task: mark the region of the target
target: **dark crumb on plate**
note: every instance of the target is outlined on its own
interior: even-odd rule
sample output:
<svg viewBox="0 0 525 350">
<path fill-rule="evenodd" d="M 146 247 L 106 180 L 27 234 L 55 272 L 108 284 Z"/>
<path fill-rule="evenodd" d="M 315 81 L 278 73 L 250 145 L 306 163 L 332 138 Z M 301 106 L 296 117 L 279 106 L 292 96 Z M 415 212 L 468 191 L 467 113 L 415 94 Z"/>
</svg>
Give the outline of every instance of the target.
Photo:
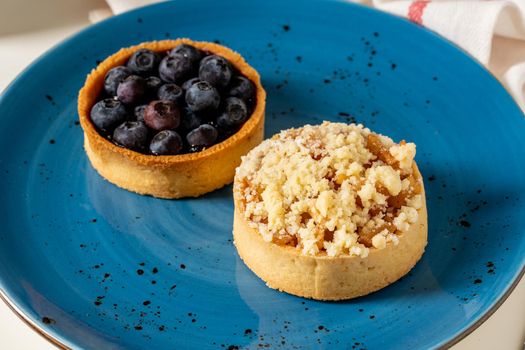
<svg viewBox="0 0 525 350">
<path fill-rule="evenodd" d="M 47 325 L 51 324 L 55 324 L 56 322 L 55 320 L 46 316 L 45 316 L 43 317 L 42 318 L 42 322 Z"/>
<path fill-rule="evenodd" d="M 106 297 L 102 296 L 97 296 L 95 301 L 94 302 L 94 303 L 96 306 L 100 306 L 102 304 L 102 300 Z"/>
<path fill-rule="evenodd" d="M 57 104 L 54 102 L 54 98 L 51 95 L 47 94 L 45 96 L 47 100 L 51 103 L 51 105 L 55 106 Z"/>
<path fill-rule="evenodd" d="M 470 222 L 466 221 L 468 220 L 461 220 L 460 223 L 460 225 L 466 228 L 472 227 L 471 226 Z"/>
</svg>

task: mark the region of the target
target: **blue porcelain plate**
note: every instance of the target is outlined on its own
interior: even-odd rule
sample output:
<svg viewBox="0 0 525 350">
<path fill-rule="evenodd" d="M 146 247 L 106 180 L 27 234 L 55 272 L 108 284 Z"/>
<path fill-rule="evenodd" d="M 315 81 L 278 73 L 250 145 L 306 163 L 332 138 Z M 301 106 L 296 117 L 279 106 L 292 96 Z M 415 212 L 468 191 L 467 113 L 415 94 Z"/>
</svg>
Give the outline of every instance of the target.
<svg viewBox="0 0 525 350">
<path fill-rule="evenodd" d="M 401 19 L 341 1 L 248 1 L 178 0 L 127 13 L 91 27 L 49 51 L 17 78 L 0 99 L 0 166 L 1 176 L 0 285 L 3 298 L 32 326 L 63 347 L 90 349 L 279 348 L 424 349 L 450 345 L 469 333 L 499 306 L 523 274 L 525 259 L 525 118 L 501 85 L 475 61 L 437 35 Z M 220 42 L 240 52 L 259 71 L 268 92 L 266 135 L 270 135 L 284 128 L 327 120 L 362 123 L 379 132 L 418 143 L 417 161 L 425 177 L 429 214 L 429 244 L 426 254 L 409 275 L 393 285 L 369 296 L 346 302 L 330 303 L 307 300 L 270 290 L 240 261 L 232 244 L 232 209 L 231 186 L 196 199 L 163 200 L 131 194 L 103 180 L 90 166 L 82 148 L 82 132 L 77 120 L 76 96 L 87 74 L 98 62 L 120 48 L 148 40 L 180 37 Z"/>
</svg>

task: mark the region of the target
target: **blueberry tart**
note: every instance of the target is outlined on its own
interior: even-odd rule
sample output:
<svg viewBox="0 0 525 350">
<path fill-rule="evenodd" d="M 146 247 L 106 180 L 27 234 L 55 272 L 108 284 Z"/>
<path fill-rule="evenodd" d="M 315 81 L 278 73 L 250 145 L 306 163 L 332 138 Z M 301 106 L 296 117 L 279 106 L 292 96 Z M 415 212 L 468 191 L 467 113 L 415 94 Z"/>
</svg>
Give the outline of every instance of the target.
<svg viewBox="0 0 525 350">
<path fill-rule="evenodd" d="M 234 242 L 240 256 L 249 268 L 272 288 L 299 296 L 322 300 L 343 300 L 365 295 L 391 284 L 410 271 L 423 254 L 427 241 L 427 215 L 423 182 L 414 159 L 416 149 L 414 144 L 403 141 L 396 143 L 390 138 L 372 132 L 361 125 L 324 122 L 320 125 L 287 130 L 263 142 L 248 153 L 237 170 L 234 182 Z"/>
<path fill-rule="evenodd" d="M 101 62 L 88 76 L 78 98 L 78 113 L 84 133 L 84 148 L 93 167 L 107 180 L 125 189 L 138 193 L 163 198 L 176 198 L 202 195 L 232 182 L 235 170 L 243 155 L 263 140 L 264 116 L 266 95 L 257 72 L 237 53 L 223 46 L 213 43 L 192 41 L 188 39 L 148 42 L 122 49 Z"/>
</svg>

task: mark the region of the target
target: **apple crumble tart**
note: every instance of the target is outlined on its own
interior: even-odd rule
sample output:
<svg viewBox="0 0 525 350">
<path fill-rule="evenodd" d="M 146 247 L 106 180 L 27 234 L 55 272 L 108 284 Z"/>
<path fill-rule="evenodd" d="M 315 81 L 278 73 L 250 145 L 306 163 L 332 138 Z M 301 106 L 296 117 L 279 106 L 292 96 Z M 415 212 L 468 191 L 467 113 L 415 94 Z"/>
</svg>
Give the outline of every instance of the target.
<svg viewBox="0 0 525 350">
<path fill-rule="evenodd" d="M 264 269 L 287 268 L 277 256 L 254 252 L 253 249 L 279 251 L 290 258 L 295 268 L 300 268 L 300 256 L 309 265 L 313 260 L 317 267 L 320 258 L 325 265 L 328 261 L 362 260 L 359 265 L 367 271 L 376 271 L 368 263 L 373 262 L 372 253 L 386 251 L 385 256 L 392 254 L 409 254 L 405 262 L 394 259 L 390 263 L 400 262 L 399 271 L 394 268 L 392 275 L 382 273 L 377 284 L 371 290 L 359 291 L 359 296 L 387 285 L 407 272 L 422 255 L 426 241 L 426 211 L 423 182 L 414 160 L 416 144 L 403 141 L 396 143 L 390 138 L 373 132 L 361 125 L 325 122 L 319 125 L 286 130 L 263 142 L 246 155 L 237 169 L 234 183 L 235 213 L 234 237 L 241 257 L 254 272 L 276 288 L 295 294 L 316 298 L 316 294 L 304 291 L 309 278 L 300 281 L 303 291 L 295 292 L 264 275 L 273 273 Z M 325 294 L 318 299 L 339 299 L 358 296 L 343 292 L 333 297 Z M 313 270 L 313 290 L 321 286 L 315 279 L 326 277 Z M 343 276 L 337 279 L 337 284 L 354 283 Z M 417 236 L 412 241 L 402 242 L 410 237 L 414 232 Z M 358 270 L 347 272 L 346 277 L 353 276 Z M 260 258 L 270 261 L 251 261 Z M 273 266 L 280 260 L 280 266 Z"/>
</svg>

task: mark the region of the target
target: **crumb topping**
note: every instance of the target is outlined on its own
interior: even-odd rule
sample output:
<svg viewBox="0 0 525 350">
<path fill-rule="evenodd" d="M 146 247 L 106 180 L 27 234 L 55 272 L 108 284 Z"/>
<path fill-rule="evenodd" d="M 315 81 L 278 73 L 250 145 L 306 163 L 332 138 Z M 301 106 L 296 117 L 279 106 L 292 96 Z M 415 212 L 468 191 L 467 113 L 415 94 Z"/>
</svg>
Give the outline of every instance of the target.
<svg viewBox="0 0 525 350">
<path fill-rule="evenodd" d="M 265 241 L 291 246 L 301 250 L 304 255 L 326 254 L 331 257 L 346 254 L 366 257 L 371 249 L 383 249 L 389 244 L 398 245 L 399 238 L 418 218 L 418 210 L 422 205 L 422 181 L 414 175 L 415 144 L 402 141 L 397 145 L 388 137 L 373 133 L 362 125 L 325 122 L 319 125 L 286 130 L 263 142 L 246 155 L 236 173 L 235 191 L 239 196 L 241 211 L 249 225 L 260 233 Z"/>
</svg>

